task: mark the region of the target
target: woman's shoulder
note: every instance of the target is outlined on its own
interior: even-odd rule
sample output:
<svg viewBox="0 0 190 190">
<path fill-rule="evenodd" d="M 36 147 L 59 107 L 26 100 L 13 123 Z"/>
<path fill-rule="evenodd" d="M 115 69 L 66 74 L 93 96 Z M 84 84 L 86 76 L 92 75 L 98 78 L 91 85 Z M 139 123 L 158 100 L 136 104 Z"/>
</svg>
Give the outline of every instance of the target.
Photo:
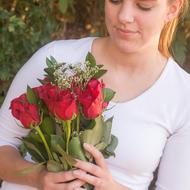
<svg viewBox="0 0 190 190">
<path fill-rule="evenodd" d="M 171 67 L 171 77 L 173 81 L 174 85 L 175 83 L 179 88 L 180 89 L 185 89 L 189 91 L 190 93 L 190 73 L 187 72 L 181 65 L 177 63 L 174 59 L 170 58 L 169 60 Z"/>
<path fill-rule="evenodd" d="M 91 48 L 93 41 L 96 37 L 84 37 L 86 38 L 77 39 L 59 40 L 53 42 L 54 46 L 53 51 L 53 55 L 58 61 L 63 62 L 61 61 L 68 62 L 78 62 L 84 60 L 84 59 L 86 55 L 90 50 L 91 53 Z"/>
<path fill-rule="evenodd" d="M 46 44 L 40 48 L 33 54 L 35 57 L 44 59 L 44 58 L 52 56 L 59 62 L 68 62 L 83 61 L 80 59 L 84 58 L 88 51 L 91 51 L 91 47 L 93 40 L 97 37 L 84 37 L 86 38 L 74 39 L 69 39 L 57 40 L 50 42 Z"/>
<path fill-rule="evenodd" d="M 167 113 L 167 117 L 171 124 L 168 128 L 171 133 L 175 132 L 185 124 L 183 123 L 190 123 L 190 119 L 189 115 L 190 111 L 190 103 L 189 99 L 190 95 L 190 74 L 186 71 L 172 58 L 169 58 L 167 65 L 167 70 L 163 79 L 162 91 L 158 92 L 159 101 L 158 101 L 160 105 L 162 105 L 166 106 Z M 160 100 L 163 103 L 165 104 L 160 104 Z"/>
<path fill-rule="evenodd" d="M 94 39 L 97 37 L 83 37 L 85 38 L 73 39 L 66 39 L 56 40 L 52 42 L 55 45 L 53 46 L 59 49 L 60 48 L 71 46 L 69 47 L 73 47 L 88 46 L 93 40 Z"/>
</svg>

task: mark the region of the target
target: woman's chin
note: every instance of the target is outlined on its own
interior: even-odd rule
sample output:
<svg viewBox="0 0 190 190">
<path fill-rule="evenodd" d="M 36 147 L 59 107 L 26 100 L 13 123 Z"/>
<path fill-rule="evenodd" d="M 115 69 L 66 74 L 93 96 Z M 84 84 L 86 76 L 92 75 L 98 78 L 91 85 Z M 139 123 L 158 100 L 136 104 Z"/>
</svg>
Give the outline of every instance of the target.
<svg viewBox="0 0 190 190">
<path fill-rule="evenodd" d="M 120 44 L 122 43 L 118 44 L 117 45 L 118 50 L 122 53 L 128 54 L 132 54 L 136 53 L 140 51 L 140 47 L 138 47 L 134 45 L 126 44 Z"/>
</svg>

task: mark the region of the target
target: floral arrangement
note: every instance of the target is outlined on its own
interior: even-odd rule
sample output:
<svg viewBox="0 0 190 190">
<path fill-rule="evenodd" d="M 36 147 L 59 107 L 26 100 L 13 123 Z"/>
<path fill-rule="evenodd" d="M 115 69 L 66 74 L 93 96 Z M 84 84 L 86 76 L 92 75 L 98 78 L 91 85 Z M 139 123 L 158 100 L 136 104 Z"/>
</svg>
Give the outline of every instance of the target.
<svg viewBox="0 0 190 190">
<path fill-rule="evenodd" d="M 106 109 L 109 102 L 114 96 L 115 92 L 112 90 L 105 87 L 104 83 L 100 79 L 106 72 L 106 70 L 102 69 L 103 65 L 97 65 L 95 59 L 89 52 L 84 63 L 69 64 L 67 63 L 59 63 L 52 57 L 46 59 L 47 66 L 44 70 L 46 74 L 44 80 L 39 80 L 42 85 L 33 88 L 27 87 L 27 92 L 11 101 L 10 108 L 13 116 L 17 119 L 17 123 L 23 127 L 31 130 L 27 136 L 19 139 L 23 142 L 20 147 L 20 151 L 23 157 L 28 153 L 31 155 L 32 160 L 37 163 L 32 170 L 36 169 L 43 165 L 47 170 L 52 172 L 67 171 L 75 168 L 76 159 L 78 159 L 89 162 L 94 162 L 93 158 L 88 152 L 83 149 L 83 143 L 91 144 L 101 151 L 105 158 L 107 158 L 114 155 L 114 151 L 117 146 L 118 142 L 117 138 L 111 134 L 112 118 L 105 120 L 102 113 L 107 110 Z"/>
</svg>

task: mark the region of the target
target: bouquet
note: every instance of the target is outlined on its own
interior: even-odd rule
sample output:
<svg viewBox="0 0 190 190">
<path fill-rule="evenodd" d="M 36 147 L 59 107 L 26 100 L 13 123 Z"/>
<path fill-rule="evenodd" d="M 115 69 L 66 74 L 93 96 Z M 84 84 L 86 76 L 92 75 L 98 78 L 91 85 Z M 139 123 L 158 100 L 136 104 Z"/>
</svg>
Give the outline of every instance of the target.
<svg viewBox="0 0 190 190">
<path fill-rule="evenodd" d="M 27 92 L 12 100 L 10 107 L 12 114 L 17 120 L 17 124 L 24 128 L 31 129 L 27 136 L 19 138 L 22 142 L 19 149 L 23 157 L 28 153 L 31 155 L 32 160 L 36 162 L 36 166 L 22 171 L 23 173 L 30 172 L 45 166 L 47 170 L 52 172 L 67 171 L 73 169 L 77 159 L 90 162 L 94 162 L 93 158 L 88 152 L 83 149 L 83 143 L 91 144 L 101 151 L 104 157 L 107 158 L 115 155 L 114 151 L 117 146 L 118 142 L 117 138 L 111 134 L 112 118 L 105 120 L 103 116 L 103 112 L 106 111 L 108 103 L 114 96 L 115 92 L 112 90 L 106 87 L 100 77 L 106 73 L 106 70 L 102 69 L 103 65 L 97 65 L 95 59 L 91 53 L 88 53 L 84 63 L 69 64 L 67 63 L 58 63 L 54 57 L 46 58 L 47 68 L 44 69 L 45 73 L 44 79 L 37 79 L 41 82 L 40 86 L 32 88 L 28 86 L 27 88 Z M 89 185 L 87 189 L 91 189 Z"/>
</svg>

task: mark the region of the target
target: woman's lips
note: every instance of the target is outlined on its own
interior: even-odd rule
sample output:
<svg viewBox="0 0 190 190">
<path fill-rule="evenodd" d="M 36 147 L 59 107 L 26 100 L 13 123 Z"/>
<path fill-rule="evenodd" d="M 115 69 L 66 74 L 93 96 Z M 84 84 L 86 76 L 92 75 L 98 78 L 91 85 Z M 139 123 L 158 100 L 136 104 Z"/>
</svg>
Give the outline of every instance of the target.
<svg viewBox="0 0 190 190">
<path fill-rule="evenodd" d="M 117 31 L 120 36 L 125 37 L 132 37 L 139 33 L 138 31 L 126 29 L 116 28 Z"/>
</svg>

